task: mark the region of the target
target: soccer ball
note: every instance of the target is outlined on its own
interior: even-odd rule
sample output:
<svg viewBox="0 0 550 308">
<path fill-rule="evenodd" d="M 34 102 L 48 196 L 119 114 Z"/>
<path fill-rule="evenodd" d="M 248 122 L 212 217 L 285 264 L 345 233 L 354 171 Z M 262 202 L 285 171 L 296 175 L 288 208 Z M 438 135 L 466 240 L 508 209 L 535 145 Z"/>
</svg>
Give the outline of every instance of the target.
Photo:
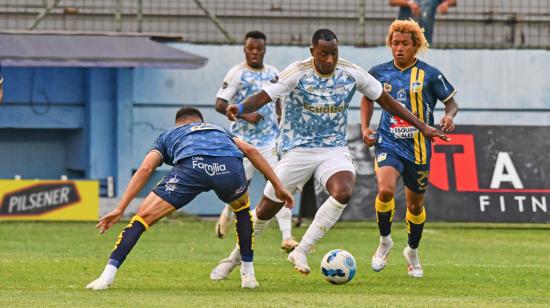
<svg viewBox="0 0 550 308">
<path fill-rule="evenodd" d="M 322 274 L 328 282 L 335 284 L 343 284 L 348 282 L 352 280 L 355 275 L 356 271 L 356 262 L 353 256 L 348 251 L 340 249 L 337 249 L 327 252 L 322 259 L 321 264 L 321 270 Z"/>
</svg>

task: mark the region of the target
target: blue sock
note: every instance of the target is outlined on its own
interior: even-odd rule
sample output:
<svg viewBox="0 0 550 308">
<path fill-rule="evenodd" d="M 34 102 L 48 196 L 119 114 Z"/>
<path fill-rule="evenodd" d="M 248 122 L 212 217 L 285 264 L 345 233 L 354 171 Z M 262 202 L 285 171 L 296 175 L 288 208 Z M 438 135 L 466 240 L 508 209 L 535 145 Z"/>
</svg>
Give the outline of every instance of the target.
<svg viewBox="0 0 550 308">
<path fill-rule="evenodd" d="M 148 224 L 139 216 L 135 215 L 127 226 L 123 230 L 120 234 L 116 242 L 113 250 L 109 259 L 108 263 L 118 268 L 122 265 L 127 256 L 139 239 L 142 233 L 149 228 Z"/>
<path fill-rule="evenodd" d="M 240 249 L 241 257 L 243 262 L 253 262 L 253 229 L 252 216 L 250 212 L 249 207 L 248 207 L 235 213 L 236 217 L 236 226 L 237 230 L 238 242 Z"/>
</svg>

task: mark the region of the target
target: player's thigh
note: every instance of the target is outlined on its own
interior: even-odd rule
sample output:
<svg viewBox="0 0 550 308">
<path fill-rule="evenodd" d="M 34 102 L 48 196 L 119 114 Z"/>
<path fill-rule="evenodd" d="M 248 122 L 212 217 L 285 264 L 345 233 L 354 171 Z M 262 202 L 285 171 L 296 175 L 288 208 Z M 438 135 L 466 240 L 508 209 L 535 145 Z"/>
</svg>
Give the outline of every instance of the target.
<svg viewBox="0 0 550 308">
<path fill-rule="evenodd" d="M 427 191 L 429 182 L 430 167 L 429 164 L 423 165 L 418 165 L 408 161 L 405 165 L 403 173 L 403 180 L 405 187 L 407 208 L 414 214 L 417 215 L 421 213 L 424 202 L 424 196 Z"/>
<path fill-rule="evenodd" d="M 248 182 L 242 159 L 237 157 L 218 157 L 212 159 L 209 164 L 223 166 L 224 170 L 210 175 L 211 185 L 218 198 L 231 206 L 235 210 L 239 210 L 249 204 L 247 191 L 248 189 Z"/>
<path fill-rule="evenodd" d="M 380 195 L 384 195 L 393 196 L 395 192 L 398 179 L 404 168 L 404 165 L 402 160 L 396 153 L 389 149 L 381 148 L 376 148 L 375 153 L 375 171 L 378 189 Z"/>
<path fill-rule="evenodd" d="M 281 159 L 277 164 L 274 171 L 285 187 L 287 189 L 292 193 L 302 189 L 302 188 L 320 163 L 322 161 L 314 150 L 310 149 L 292 149 L 284 154 Z M 274 187 L 269 181 L 264 190 L 264 196 L 275 202 L 280 203 L 281 201 L 276 197 Z"/>
<path fill-rule="evenodd" d="M 186 205 L 194 199 L 199 194 L 211 189 L 209 178 L 203 169 L 204 168 L 204 162 L 201 156 L 195 156 L 184 159 L 180 162 L 154 187 L 152 192 L 158 196 L 161 199 L 172 205 L 176 210 Z"/>
<path fill-rule="evenodd" d="M 162 218 L 166 216 L 177 209 L 174 206 L 158 196 L 158 195 L 152 192 L 147 195 L 147 197 L 143 201 L 138 210 L 137 215 L 139 216 L 150 226 L 152 225 Z"/>
<path fill-rule="evenodd" d="M 343 178 L 354 182 L 355 180 L 355 168 L 352 161 L 351 154 L 347 148 L 326 148 L 322 154 L 322 161 L 315 170 L 314 176 L 325 189 L 327 189 L 327 182 L 337 174 L 341 174 Z"/>
</svg>

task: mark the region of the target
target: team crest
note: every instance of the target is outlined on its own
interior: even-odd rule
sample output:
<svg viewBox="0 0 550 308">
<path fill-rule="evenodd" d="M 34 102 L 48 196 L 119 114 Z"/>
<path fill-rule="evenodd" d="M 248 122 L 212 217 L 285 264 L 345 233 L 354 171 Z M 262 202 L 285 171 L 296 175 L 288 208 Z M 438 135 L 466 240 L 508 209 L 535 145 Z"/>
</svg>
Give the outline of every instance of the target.
<svg viewBox="0 0 550 308">
<path fill-rule="evenodd" d="M 387 153 L 383 152 L 384 153 L 379 153 L 377 156 L 376 161 L 379 163 L 385 160 L 387 156 Z"/>
<path fill-rule="evenodd" d="M 385 92 L 391 92 L 392 88 L 392 85 L 388 83 L 383 83 L 383 88 Z"/>
<path fill-rule="evenodd" d="M 411 88 L 411 89 L 413 93 L 417 93 L 422 91 L 422 83 L 421 83 L 417 81 L 416 81 L 412 83 Z"/>
</svg>

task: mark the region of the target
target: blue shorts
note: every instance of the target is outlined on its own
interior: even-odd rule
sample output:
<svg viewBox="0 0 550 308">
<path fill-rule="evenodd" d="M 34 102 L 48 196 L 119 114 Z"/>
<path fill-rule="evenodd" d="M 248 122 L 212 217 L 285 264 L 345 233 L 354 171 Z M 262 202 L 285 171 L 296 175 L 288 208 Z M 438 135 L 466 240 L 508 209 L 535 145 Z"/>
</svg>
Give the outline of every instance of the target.
<svg viewBox="0 0 550 308">
<path fill-rule="evenodd" d="M 386 166 L 390 166 L 396 169 L 401 174 L 405 186 L 413 191 L 417 193 L 423 193 L 427 192 L 430 171 L 430 167 L 429 163 L 425 165 L 416 164 L 401 157 L 391 149 L 383 147 L 375 147 L 375 163 L 378 168 Z"/>
<path fill-rule="evenodd" d="M 236 200 L 246 193 L 248 185 L 241 157 L 194 156 L 188 157 L 178 162 L 176 166 L 152 189 L 154 193 L 177 209 L 186 205 L 202 192 L 213 190 L 222 201 L 229 203 Z"/>
</svg>

